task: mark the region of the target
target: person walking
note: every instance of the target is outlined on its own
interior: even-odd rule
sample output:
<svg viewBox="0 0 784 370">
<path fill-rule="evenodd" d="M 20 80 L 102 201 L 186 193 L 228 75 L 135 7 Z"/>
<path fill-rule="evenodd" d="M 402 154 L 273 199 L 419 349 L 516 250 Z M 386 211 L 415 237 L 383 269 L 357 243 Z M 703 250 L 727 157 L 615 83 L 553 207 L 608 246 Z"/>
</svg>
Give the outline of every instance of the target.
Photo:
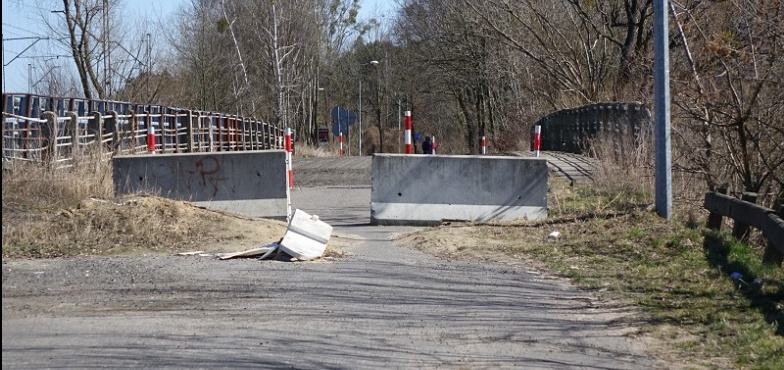
<svg viewBox="0 0 784 370">
<path fill-rule="evenodd" d="M 430 137 L 428 136 L 427 136 L 422 144 L 422 149 L 424 154 L 431 154 L 433 153 L 432 149 L 432 142 Z"/>
</svg>

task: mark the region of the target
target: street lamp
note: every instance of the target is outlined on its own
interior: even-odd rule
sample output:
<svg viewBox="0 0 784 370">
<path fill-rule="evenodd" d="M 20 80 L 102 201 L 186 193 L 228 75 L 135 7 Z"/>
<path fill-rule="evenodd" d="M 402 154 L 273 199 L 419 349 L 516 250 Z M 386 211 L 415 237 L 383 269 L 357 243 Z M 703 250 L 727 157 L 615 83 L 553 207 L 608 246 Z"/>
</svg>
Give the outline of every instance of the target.
<svg viewBox="0 0 784 370">
<path fill-rule="evenodd" d="M 359 142 L 358 146 L 359 150 L 359 156 L 362 156 L 362 98 L 362 79 L 360 76 L 359 81 L 359 103 L 358 107 L 359 121 Z M 372 60 L 367 63 L 359 64 L 362 66 L 374 65 L 373 66 L 380 64 L 378 60 Z"/>
<path fill-rule="evenodd" d="M 315 114 L 316 138 L 315 143 L 317 147 L 320 145 L 320 126 L 318 120 L 319 112 L 319 108 L 318 108 L 320 97 L 325 88 L 318 86 L 317 89 L 315 105 Z M 329 127 L 328 122 L 329 115 L 328 106 L 326 103 L 326 96 L 325 99 L 325 105 L 324 105 L 327 109 L 327 116 L 323 119 L 324 126 Z"/>
</svg>

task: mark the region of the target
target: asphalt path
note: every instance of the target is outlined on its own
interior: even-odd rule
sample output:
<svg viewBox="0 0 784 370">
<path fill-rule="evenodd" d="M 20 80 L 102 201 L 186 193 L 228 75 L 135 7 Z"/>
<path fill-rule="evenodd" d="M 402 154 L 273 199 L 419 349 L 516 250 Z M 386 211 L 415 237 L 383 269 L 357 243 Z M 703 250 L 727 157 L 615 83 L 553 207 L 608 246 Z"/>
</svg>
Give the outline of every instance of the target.
<svg viewBox="0 0 784 370">
<path fill-rule="evenodd" d="M 592 179 L 597 167 L 597 163 L 596 159 L 581 155 L 572 153 L 547 151 L 540 151 L 540 157 L 548 160 L 548 166 L 551 173 L 564 178 L 572 184 L 579 182 L 584 183 Z M 534 157 L 534 152 L 529 151 L 512 153 L 517 156 L 530 157 Z"/>
<path fill-rule="evenodd" d="M 417 230 L 409 227 L 369 226 L 370 186 L 366 181 L 310 180 L 307 171 L 295 172 L 295 181 L 303 183 L 292 191 L 293 207 L 315 214 L 335 227 L 335 235 L 356 243 L 346 248 L 347 256 L 330 261 L 297 263 L 248 259 L 226 260 L 157 256 L 3 261 L 2 368 L 9 369 L 80 368 L 183 368 L 192 369 L 241 368 L 348 369 L 417 368 L 476 369 L 480 368 L 605 369 L 667 368 L 644 351 L 648 344 L 639 337 L 633 323 L 637 313 L 633 308 L 602 301 L 589 292 L 580 291 L 562 279 L 523 265 L 441 259 L 392 242 L 394 235 Z M 370 169 L 333 158 L 314 160 L 318 172 L 331 167 L 338 178 L 346 171 L 357 174 Z"/>
</svg>

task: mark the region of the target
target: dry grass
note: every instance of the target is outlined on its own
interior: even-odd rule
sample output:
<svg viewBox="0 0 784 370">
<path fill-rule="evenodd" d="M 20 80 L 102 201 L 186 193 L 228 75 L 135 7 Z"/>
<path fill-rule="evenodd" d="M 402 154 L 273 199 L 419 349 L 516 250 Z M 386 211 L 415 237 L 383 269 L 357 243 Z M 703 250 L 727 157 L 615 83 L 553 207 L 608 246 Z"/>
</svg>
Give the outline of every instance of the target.
<svg viewBox="0 0 784 370">
<path fill-rule="evenodd" d="M 108 161 L 98 159 L 94 157 L 87 157 L 81 162 L 76 162 L 69 167 L 61 169 L 50 169 L 33 162 L 11 161 L 3 163 L 2 191 L 4 214 L 6 206 L 13 207 L 20 207 L 24 209 L 51 210 L 76 206 L 84 199 L 91 197 L 105 199 L 113 197 L 112 169 Z"/>
<path fill-rule="evenodd" d="M 86 156 L 67 168 L 48 169 L 38 164 L 21 162 L 4 162 L 2 184 L 3 230 L 2 254 L 4 258 L 31 257 L 35 258 L 132 253 L 168 253 L 196 249 L 222 251 L 238 251 L 279 240 L 285 232 L 285 222 L 246 218 L 193 205 L 189 203 L 140 194 L 117 197 L 113 195 L 112 169 L 109 161 Z"/>
<path fill-rule="evenodd" d="M 333 157 L 338 155 L 338 150 L 337 145 L 331 143 L 324 146 L 313 146 L 301 144 L 296 146 L 295 151 L 295 155 L 303 157 Z"/>
</svg>

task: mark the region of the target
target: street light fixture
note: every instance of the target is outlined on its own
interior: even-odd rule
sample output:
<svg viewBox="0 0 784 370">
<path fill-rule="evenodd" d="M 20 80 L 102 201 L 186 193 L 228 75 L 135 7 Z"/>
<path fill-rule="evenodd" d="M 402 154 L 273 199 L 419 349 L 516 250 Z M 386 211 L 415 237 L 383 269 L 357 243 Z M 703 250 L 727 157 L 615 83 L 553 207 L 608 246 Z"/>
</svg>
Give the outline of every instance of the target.
<svg viewBox="0 0 784 370">
<path fill-rule="evenodd" d="M 359 121 L 359 142 L 358 146 L 359 152 L 359 156 L 362 156 L 362 116 L 362 80 L 360 76 L 359 81 L 359 103 L 358 107 Z M 359 64 L 362 66 L 366 66 L 371 65 L 375 66 L 379 64 L 379 61 L 375 60 L 372 60 L 367 63 Z"/>
</svg>

